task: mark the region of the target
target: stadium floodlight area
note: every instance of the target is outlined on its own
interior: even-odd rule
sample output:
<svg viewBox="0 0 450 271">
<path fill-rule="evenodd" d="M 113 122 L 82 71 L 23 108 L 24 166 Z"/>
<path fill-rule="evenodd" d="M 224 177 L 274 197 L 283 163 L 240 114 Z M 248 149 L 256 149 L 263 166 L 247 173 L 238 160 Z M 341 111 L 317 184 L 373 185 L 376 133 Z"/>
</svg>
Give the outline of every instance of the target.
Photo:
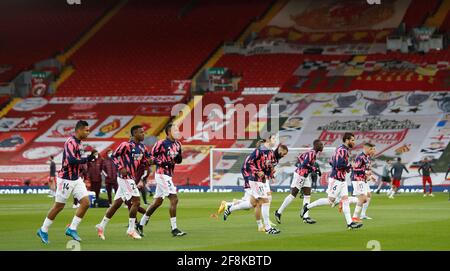
<svg viewBox="0 0 450 271">
<path fill-rule="evenodd" d="M 244 181 L 241 172 L 242 166 L 246 157 L 254 151 L 254 148 L 210 148 L 210 187 L 211 191 L 215 188 L 230 188 L 234 190 L 242 190 Z M 276 168 L 275 177 L 270 183 L 272 188 L 282 187 L 284 188 L 289 187 L 292 181 L 294 172 L 296 168 L 297 159 L 298 155 L 311 149 L 312 148 L 289 148 L 288 155 L 281 159 Z M 334 147 L 327 147 L 318 155 L 317 162 L 323 175 L 317 179 L 318 186 L 325 181 L 331 170 L 329 162 L 332 154 L 336 148 Z"/>
</svg>

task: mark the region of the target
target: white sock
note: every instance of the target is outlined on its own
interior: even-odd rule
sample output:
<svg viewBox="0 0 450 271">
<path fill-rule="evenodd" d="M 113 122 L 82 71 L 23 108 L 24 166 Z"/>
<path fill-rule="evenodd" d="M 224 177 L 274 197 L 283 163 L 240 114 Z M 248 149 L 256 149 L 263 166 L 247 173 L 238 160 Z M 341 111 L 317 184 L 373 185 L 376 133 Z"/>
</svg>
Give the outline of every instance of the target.
<svg viewBox="0 0 450 271">
<path fill-rule="evenodd" d="M 326 205 L 329 205 L 330 203 L 329 199 L 327 198 L 322 198 L 320 199 L 319 199 L 309 204 L 308 204 L 307 208 L 310 209 L 314 208 L 315 207 Z"/>
<path fill-rule="evenodd" d="M 71 230 L 77 230 L 77 228 L 82 219 L 83 218 L 80 218 L 76 216 L 74 216 L 71 224 L 69 227 Z"/>
<path fill-rule="evenodd" d="M 347 224 L 347 225 L 352 223 L 351 213 L 350 208 L 349 201 L 347 198 L 346 200 L 342 200 L 343 211 Z"/>
<path fill-rule="evenodd" d="M 285 208 L 287 208 L 289 205 L 295 198 L 292 194 L 289 194 L 284 200 L 282 204 L 278 210 L 277 212 L 280 214 L 282 214 Z"/>
<path fill-rule="evenodd" d="M 145 225 L 149 219 L 150 217 L 145 214 L 144 214 L 141 219 L 140 221 L 140 225 L 142 226 L 146 226 Z"/>
<path fill-rule="evenodd" d="M 263 203 L 261 209 L 262 216 L 265 228 L 267 230 L 271 228 L 269 221 L 270 211 L 270 204 L 268 203 Z"/>
<path fill-rule="evenodd" d="M 249 200 L 245 200 L 247 201 L 242 201 L 237 204 L 231 206 L 230 209 L 231 212 L 238 210 L 247 210 L 252 208 L 252 206 Z"/>
<path fill-rule="evenodd" d="M 46 217 L 41 228 L 42 231 L 44 232 L 48 232 L 49 227 L 52 225 L 53 221 L 54 220 L 51 220 Z"/>
<path fill-rule="evenodd" d="M 176 217 L 171 217 L 170 220 L 172 230 L 176 229 L 177 227 L 176 221 Z"/>
<path fill-rule="evenodd" d="M 357 204 L 359 201 L 360 200 L 356 197 L 350 197 L 348 198 L 349 200 L 349 204 Z"/>
<path fill-rule="evenodd" d="M 105 216 L 104 216 L 100 224 L 100 226 L 104 229 L 105 229 L 107 225 L 110 220 L 110 219 Z"/>
<path fill-rule="evenodd" d="M 369 206 L 369 204 L 371 200 L 371 198 L 367 198 L 367 202 L 363 204 L 361 215 L 361 217 L 365 217 L 366 216 L 366 212 Z"/>
<path fill-rule="evenodd" d="M 262 220 L 257 220 L 256 223 L 257 221 L 258 229 L 263 227 L 263 225 Z"/>
<path fill-rule="evenodd" d="M 353 217 L 358 218 L 360 217 L 361 209 L 362 211 L 362 206 L 356 205 L 354 212 L 354 213 Z"/>
<path fill-rule="evenodd" d="M 311 199 L 311 196 L 307 195 L 304 195 L 303 200 L 303 207 L 305 204 L 309 204 Z M 304 218 L 305 218 L 309 217 L 309 211 L 308 211 L 304 214 Z"/>
<path fill-rule="evenodd" d="M 134 231 L 135 230 L 135 226 L 136 218 L 129 218 L 129 223 L 128 232 Z"/>
</svg>

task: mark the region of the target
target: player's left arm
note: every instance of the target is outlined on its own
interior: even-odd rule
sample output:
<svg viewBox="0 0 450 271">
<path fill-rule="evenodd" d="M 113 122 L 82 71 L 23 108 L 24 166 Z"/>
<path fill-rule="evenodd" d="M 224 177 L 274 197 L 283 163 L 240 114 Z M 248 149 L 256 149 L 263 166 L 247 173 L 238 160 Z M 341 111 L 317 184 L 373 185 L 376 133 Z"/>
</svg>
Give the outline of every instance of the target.
<svg viewBox="0 0 450 271">
<path fill-rule="evenodd" d="M 174 158 L 176 159 L 174 159 L 177 164 L 181 164 L 182 162 L 182 146 L 180 142 L 178 140 L 176 143 L 178 147 L 179 151 L 178 149 L 178 155 Z"/>
<path fill-rule="evenodd" d="M 430 169 L 432 173 L 433 172 L 435 174 L 437 174 L 433 167 L 430 165 Z"/>
<path fill-rule="evenodd" d="M 405 165 L 403 165 L 404 170 L 408 173 L 409 173 L 409 172 Z"/>
</svg>

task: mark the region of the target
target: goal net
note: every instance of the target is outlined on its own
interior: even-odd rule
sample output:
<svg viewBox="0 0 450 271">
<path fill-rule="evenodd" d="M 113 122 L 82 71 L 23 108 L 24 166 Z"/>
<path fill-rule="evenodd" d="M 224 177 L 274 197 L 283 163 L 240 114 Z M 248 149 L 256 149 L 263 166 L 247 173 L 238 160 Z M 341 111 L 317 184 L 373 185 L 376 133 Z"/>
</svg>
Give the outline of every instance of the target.
<svg viewBox="0 0 450 271">
<path fill-rule="evenodd" d="M 243 189 L 243 185 L 244 181 L 241 173 L 241 169 L 246 157 L 254 151 L 254 148 L 210 148 L 210 186 L 211 190 L 217 188 L 229 188 L 239 190 Z M 276 168 L 275 178 L 271 183 L 271 187 L 274 189 L 281 188 L 279 189 L 288 188 L 292 181 L 294 172 L 296 168 L 297 159 L 298 155 L 311 149 L 309 148 L 289 148 L 288 155 L 282 158 Z M 317 186 L 327 186 L 327 178 L 331 170 L 329 163 L 332 154 L 336 148 L 334 147 L 327 147 L 317 156 L 317 162 L 322 173 L 321 177 L 317 177 Z"/>
</svg>

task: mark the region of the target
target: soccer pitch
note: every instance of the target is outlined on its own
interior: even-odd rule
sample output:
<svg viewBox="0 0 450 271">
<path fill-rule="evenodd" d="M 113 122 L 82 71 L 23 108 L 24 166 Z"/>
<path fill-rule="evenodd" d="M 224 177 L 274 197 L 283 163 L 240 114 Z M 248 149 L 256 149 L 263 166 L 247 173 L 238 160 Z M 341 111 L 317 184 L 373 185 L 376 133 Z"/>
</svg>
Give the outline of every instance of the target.
<svg viewBox="0 0 450 271">
<path fill-rule="evenodd" d="M 282 223 L 279 227 L 281 235 L 268 235 L 257 231 L 253 210 L 249 211 L 236 211 L 224 222 L 221 215 L 217 221 L 209 216 L 216 211 L 221 200 L 229 200 L 242 197 L 242 193 L 181 193 L 177 216 L 178 227 L 189 234 L 183 237 L 171 237 L 167 200 L 156 212 L 145 229 L 146 236 L 141 240 L 133 240 L 126 236 L 127 218 L 127 209 L 120 208 L 106 228 L 106 241 L 99 240 L 94 226 L 101 221 L 106 208 L 91 208 L 80 225 L 78 231 L 83 240 L 80 249 L 84 251 L 91 250 L 167 250 L 172 251 L 223 250 L 227 251 L 266 250 L 270 251 L 291 250 L 351 250 L 368 251 L 367 245 L 372 239 L 379 242 L 381 250 L 450 250 L 450 204 L 447 193 L 437 193 L 434 198 L 423 198 L 421 194 L 398 194 L 394 200 L 388 199 L 385 194 L 374 195 L 367 213 L 374 220 L 366 221 L 361 229 L 350 231 L 346 229 L 343 215 L 337 212 L 337 208 L 321 207 L 312 210 L 310 215 L 319 222 L 314 225 L 304 224 L 299 217 L 299 207 L 303 201 L 297 198 L 287 209 L 282 216 Z M 26 251 L 49 250 L 69 250 L 66 245 L 71 238 L 64 236 L 64 229 L 70 222 L 75 211 L 71 205 L 60 213 L 49 232 L 50 245 L 43 245 L 35 234 L 54 200 L 44 195 L 0 195 L 0 250 L 22 250 Z M 274 193 L 271 209 L 271 220 L 275 222 L 273 213 L 280 205 L 287 193 Z M 326 195 L 323 193 L 312 194 L 312 201 Z"/>
</svg>

